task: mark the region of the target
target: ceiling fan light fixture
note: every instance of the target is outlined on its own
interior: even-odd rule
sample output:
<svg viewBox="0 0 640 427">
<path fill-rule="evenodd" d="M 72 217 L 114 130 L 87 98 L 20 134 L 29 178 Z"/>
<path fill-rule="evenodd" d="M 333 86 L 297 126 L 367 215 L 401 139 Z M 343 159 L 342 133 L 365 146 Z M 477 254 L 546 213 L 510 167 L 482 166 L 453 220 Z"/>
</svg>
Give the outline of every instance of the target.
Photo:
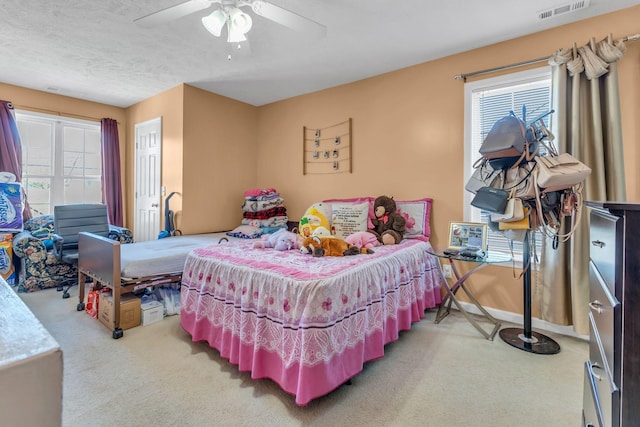
<svg viewBox="0 0 640 427">
<path fill-rule="evenodd" d="M 229 9 L 229 21 L 234 31 L 238 31 L 244 34 L 250 30 L 252 26 L 252 20 L 251 16 L 243 12 L 239 8 L 235 7 Z"/>
<path fill-rule="evenodd" d="M 209 15 L 202 18 L 202 23 L 205 28 L 212 34 L 217 37 L 219 37 L 227 19 L 227 16 L 222 10 L 218 9 Z"/>
<path fill-rule="evenodd" d="M 235 28 L 231 22 L 232 21 L 229 21 L 228 26 L 228 37 L 227 42 L 232 43 L 236 43 L 242 42 L 247 40 L 244 33 Z"/>
</svg>

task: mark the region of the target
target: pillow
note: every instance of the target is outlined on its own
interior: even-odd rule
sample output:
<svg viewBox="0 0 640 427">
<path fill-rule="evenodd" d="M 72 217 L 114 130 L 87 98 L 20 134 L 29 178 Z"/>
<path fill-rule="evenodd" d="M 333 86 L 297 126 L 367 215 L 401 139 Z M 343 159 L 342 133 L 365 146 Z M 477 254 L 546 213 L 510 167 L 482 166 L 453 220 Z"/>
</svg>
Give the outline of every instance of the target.
<svg viewBox="0 0 640 427">
<path fill-rule="evenodd" d="M 337 202 L 331 203 L 332 211 L 332 218 L 331 225 L 332 231 L 336 237 L 343 239 L 356 232 L 361 231 L 366 231 L 368 227 L 369 211 L 369 201 L 364 201 L 359 203 L 345 202 L 347 203 Z"/>
<path fill-rule="evenodd" d="M 432 198 L 423 198 L 423 199 L 404 201 L 396 201 L 397 208 L 397 212 L 404 216 L 406 220 L 406 230 L 403 237 L 409 239 L 413 238 L 417 238 L 425 240 L 429 240 L 430 234 L 430 215 L 432 202 Z"/>
<path fill-rule="evenodd" d="M 369 204 L 369 207 L 367 223 L 367 229 L 372 229 L 373 227 L 371 220 L 374 216 L 374 212 L 373 207 L 375 198 L 371 197 L 362 197 L 358 198 L 333 199 L 324 200 L 325 203 L 333 204 L 331 203 L 343 203 L 360 204 L 366 202 Z"/>
</svg>

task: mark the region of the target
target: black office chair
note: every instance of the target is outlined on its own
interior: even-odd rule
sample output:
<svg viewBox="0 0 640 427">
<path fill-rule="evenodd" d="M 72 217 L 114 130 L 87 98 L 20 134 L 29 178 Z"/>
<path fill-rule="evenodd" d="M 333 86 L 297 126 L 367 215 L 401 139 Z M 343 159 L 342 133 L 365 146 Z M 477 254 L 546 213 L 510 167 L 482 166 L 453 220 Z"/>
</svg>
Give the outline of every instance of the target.
<svg viewBox="0 0 640 427">
<path fill-rule="evenodd" d="M 54 250 L 58 259 L 62 262 L 69 264 L 77 265 L 78 261 L 78 236 L 79 232 L 90 232 L 107 238 L 109 234 L 109 225 L 106 205 L 102 204 L 69 204 L 54 206 L 54 233 L 59 237 L 54 245 Z M 69 292 L 70 287 L 78 283 L 77 276 L 76 278 L 63 280 L 59 285 L 57 290 L 63 292 L 62 298 L 69 298 Z"/>
</svg>

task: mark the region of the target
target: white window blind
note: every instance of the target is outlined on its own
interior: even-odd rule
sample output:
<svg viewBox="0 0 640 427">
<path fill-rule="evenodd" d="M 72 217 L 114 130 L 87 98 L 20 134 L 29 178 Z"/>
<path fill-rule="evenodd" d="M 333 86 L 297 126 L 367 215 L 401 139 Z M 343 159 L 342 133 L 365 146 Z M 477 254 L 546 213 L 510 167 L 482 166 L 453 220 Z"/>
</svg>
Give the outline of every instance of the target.
<svg viewBox="0 0 640 427">
<path fill-rule="evenodd" d="M 527 123 L 548 112 L 551 104 L 551 77 L 550 67 L 526 71 L 465 84 L 465 184 L 473 172 L 473 165 L 480 156 L 479 150 L 483 140 L 495 122 L 513 111 L 518 117 L 523 118 L 523 104 L 526 108 L 526 118 Z M 474 195 L 464 190 L 465 221 L 489 223 L 490 215 L 470 205 Z M 510 242 L 499 233 L 490 231 L 488 237 L 488 249 L 506 252 L 510 252 Z M 522 260 L 522 242 L 513 242 L 514 257 L 516 261 Z M 551 116 L 546 116 L 543 120 L 548 127 Z M 538 246 L 542 239 L 536 238 Z"/>
<path fill-rule="evenodd" d="M 100 124 L 93 122 L 16 110 L 16 119 L 22 144 L 22 181 L 33 215 L 51 214 L 55 205 L 74 203 L 100 203 L 102 199 L 101 176 L 102 172 L 101 157 Z"/>
</svg>

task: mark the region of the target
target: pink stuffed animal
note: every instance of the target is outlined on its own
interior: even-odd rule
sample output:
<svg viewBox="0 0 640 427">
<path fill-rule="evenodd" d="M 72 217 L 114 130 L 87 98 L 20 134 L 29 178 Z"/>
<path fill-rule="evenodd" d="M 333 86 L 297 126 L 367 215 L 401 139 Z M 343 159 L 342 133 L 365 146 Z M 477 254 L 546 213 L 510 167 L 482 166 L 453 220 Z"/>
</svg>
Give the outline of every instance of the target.
<svg viewBox="0 0 640 427">
<path fill-rule="evenodd" d="M 254 242 L 253 248 L 257 248 L 261 249 L 268 248 L 273 248 L 280 251 L 291 250 L 295 249 L 296 250 L 300 249 L 301 240 L 300 236 L 283 228 L 271 234 L 263 235 L 260 241 Z"/>
<path fill-rule="evenodd" d="M 371 248 L 376 247 L 381 245 L 374 234 L 364 231 L 356 232 L 346 237 L 345 240 L 350 244 L 358 247 L 359 248 Z"/>
</svg>

